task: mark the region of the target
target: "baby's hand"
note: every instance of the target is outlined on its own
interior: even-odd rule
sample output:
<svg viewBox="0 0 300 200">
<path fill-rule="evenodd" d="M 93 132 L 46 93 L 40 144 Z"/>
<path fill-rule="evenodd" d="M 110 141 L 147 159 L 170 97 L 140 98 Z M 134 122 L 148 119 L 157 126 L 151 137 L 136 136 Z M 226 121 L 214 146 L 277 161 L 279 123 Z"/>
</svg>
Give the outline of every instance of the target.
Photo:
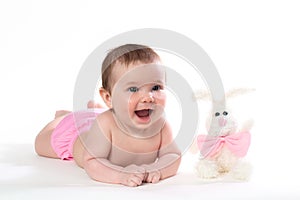
<svg viewBox="0 0 300 200">
<path fill-rule="evenodd" d="M 161 174 L 159 170 L 155 170 L 157 171 L 148 172 L 147 177 L 145 179 L 146 182 L 149 183 L 155 183 L 159 182 L 160 178 L 161 178 Z"/>
<path fill-rule="evenodd" d="M 144 167 L 135 165 L 136 164 L 132 164 L 130 165 L 125 167 L 124 170 L 125 172 L 132 173 L 146 173 L 146 169 Z"/>
<path fill-rule="evenodd" d="M 134 187 L 138 186 L 142 184 L 145 176 L 145 173 L 131 173 L 124 172 L 120 173 L 122 174 L 120 178 L 121 185 L 122 184 L 126 186 Z"/>
<path fill-rule="evenodd" d="M 130 165 L 126 167 L 125 167 L 122 172 L 121 179 L 121 183 L 124 185 L 134 187 L 141 185 L 143 181 L 145 178 L 146 174 L 146 170 L 142 167 L 135 165 Z"/>
</svg>

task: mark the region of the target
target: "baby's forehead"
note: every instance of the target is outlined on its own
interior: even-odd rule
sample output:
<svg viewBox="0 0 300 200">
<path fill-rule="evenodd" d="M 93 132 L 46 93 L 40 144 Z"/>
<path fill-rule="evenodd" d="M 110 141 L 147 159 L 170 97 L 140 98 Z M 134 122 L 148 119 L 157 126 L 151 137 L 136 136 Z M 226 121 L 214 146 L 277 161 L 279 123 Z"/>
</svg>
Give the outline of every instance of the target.
<svg viewBox="0 0 300 200">
<path fill-rule="evenodd" d="M 121 83 L 119 84 L 135 83 L 140 84 L 144 84 L 153 82 L 154 83 L 160 82 L 162 84 L 166 83 L 165 82 L 165 67 L 160 64 L 155 63 L 147 64 L 140 63 L 138 64 L 131 64 L 127 66 L 123 66 L 117 67 L 118 69 L 114 68 L 117 70 L 113 71 L 113 75 L 114 83 L 119 82 Z"/>
</svg>

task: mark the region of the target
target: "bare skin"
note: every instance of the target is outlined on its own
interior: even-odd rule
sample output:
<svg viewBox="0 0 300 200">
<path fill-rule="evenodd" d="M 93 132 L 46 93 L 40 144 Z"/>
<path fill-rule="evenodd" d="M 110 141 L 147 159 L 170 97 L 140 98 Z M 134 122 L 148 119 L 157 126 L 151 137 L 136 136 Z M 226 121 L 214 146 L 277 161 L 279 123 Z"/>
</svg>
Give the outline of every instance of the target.
<svg viewBox="0 0 300 200">
<path fill-rule="evenodd" d="M 172 143 L 172 136 L 168 133 L 172 133 L 167 129 L 170 129 L 169 125 L 165 125 L 161 132 L 150 138 L 144 139 L 138 139 L 128 135 L 121 131 L 115 123 L 110 110 L 96 117 L 98 122 L 93 126 L 89 132 L 83 134 L 81 138 L 76 140 L 73 153 L 74 159 L 79 166 L 84 168 L 91 178 L 103 182 L 114 183 L 118 183 L 131 186 L 138 186 L 143 182 L 156 183 L 160 180 L 175 175 L 180 164 L 179 151 Z M 99 135 L 99 129 L 97 123 L 100 123 L 102 129 L 110 129 L 104 133 L 110 133 L 101 138 Z M 85 141 L 88 146 L 93 146 L 95 145 L 105 147 L 100 149 L 84 148 L 81 141 Z M 102 144 L 93 144 L 94 141 L 102 141 Z M 108 177 L 103 176 L 103 174 L 108 174 Z M 105 124 L 110 125 L 105 127 Z"/>
<path fill-rule="evenodd" d="M 116 122 L 114 115 L 112 104 L 112 96 L 110 92 L 101 87 L 100 94 L 106 105 L 110 109 L 103 113 L 99 114 L 89 131 L 82 133 L 75 141 L 73 147 L 73 157 L 78 166 L 82 167 L 91 178 L 98 181 L 108 183 L 121 184 L 132 187 L 141 185 L 143 182 L 152 183 L 156 183 L 160 180 L 167 178 L 176 174 L 181 160 L 181 154 L 173 140 L 171 127 L 167 121 L 160 127 L 158 131 L 148 137 L 138 137 L 133 133 L 124 132 Z M 164 82 L 165 75 L 160 71 L 155 68 L 151 71 L 147 71 L 148 77 L 155 77 L 155 79 L 149 81 L 144 85 L 138 85 L 140 91 L 130 90 L 130 98 L 125 103 L 121 101 L 126 98 L 127 90 L 124 97 L 120 94 L 123 90 L 117 93 L 120 105 L 126 105 L 128 102 L 129 118 L 128 124 L 132 122 L 139 125 L 139 127 L 148 127 L 147 117 L 140 117 L 135 114 L 138 111 L 147 109 L 154 105 L 163 108 L 165 104 L 165 100 L 163 95 L 156 95 L 160 98 L 156 98 L 153 94 L 159 94 L 163 86 L 159 86 Z M 38 154 L 45 157 L 58 158 L 51 145 L 51 134 L 57 125 L 69 111 L 57 111 L 54 119 L 40 132 L 36 138 L 35 147 Z M 125 67 L 113 72 L 115 79 L 112 80 L 118 80 L 131 69 L 137 67 L 137 63 L 134 65 Z M 134 74 L 129 76 L 130 80 L 135 79 L 140 82 L 140 74 Z M 88 102 L 88 107 L 94 107 L 98 108 L 103 106 Z M 157 81 L 159 78 L 163 79 Z M 152 73 L 152 76 L 148 75 Z"/>
</svg>

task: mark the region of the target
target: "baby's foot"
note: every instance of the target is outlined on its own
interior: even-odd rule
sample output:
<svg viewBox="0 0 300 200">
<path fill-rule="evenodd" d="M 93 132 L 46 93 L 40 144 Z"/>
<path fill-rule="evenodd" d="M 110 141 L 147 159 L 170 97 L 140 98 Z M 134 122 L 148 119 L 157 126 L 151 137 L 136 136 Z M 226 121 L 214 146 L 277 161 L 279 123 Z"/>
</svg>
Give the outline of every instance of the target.
<svg viewBox="0 0 300 200">
<path fill-rule="evenodd" d="M 63 116 L 69 113 L 70 113 L 70 111 L 64 110 L 60 110 L 56 111 L 55 115 L 55 119 L 59 117 Z"/>
<path fill-rule="evenodd" d="M 87 108 L 104 108 L 104 106 L 99 103 L 94 102 L 96 101 L 90 100 L 87 104 Z"/>
</svg>

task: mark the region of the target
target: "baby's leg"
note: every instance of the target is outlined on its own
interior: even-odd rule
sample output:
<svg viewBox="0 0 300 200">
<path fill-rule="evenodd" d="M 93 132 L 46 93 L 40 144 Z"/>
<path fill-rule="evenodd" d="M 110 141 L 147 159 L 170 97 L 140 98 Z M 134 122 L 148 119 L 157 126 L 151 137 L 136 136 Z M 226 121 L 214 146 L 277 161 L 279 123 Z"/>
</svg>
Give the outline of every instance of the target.
<svg viewBox="0 0 300 200">
<path fill-rule="evenodd" d="M 64 110 L 57 110 L 55 114 L 55 119 L 59 117 L 63 116 L 71 112 L 72 111 Z"/>
<path fill-rule="evenodd" d="M 45 126 L 36 137 L 35 144 L 35 150 L 38 155 L 53 158 L 59 158 L 54 151 L 51 144 L 51 136 L 53 131 L 58 124 L 65 116 L 66 115 L 61 115 L 63 116 L 56 116 L 56 118 Z"/>
</svg>

